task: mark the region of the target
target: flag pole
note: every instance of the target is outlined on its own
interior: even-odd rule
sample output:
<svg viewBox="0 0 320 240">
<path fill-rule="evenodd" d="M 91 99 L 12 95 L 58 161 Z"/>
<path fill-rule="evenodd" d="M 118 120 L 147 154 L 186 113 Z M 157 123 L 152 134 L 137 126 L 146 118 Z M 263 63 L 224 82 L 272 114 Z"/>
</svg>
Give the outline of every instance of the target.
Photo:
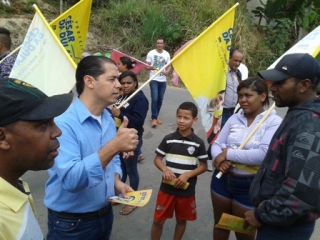
<svg viewBox="0 0 320 240">
<path fill-rule="evenodd" d="M 192 47 L 193 44 L 205 34 L 214 26 L 215 26 L 217 22 L 218 22 L 225 17 L 224 16 L 230 13 L 230 11 L 231 11 L 239 5 L 238 1 L 234 6 L 233 6 L 220 17 L 212 24 L 206 29 L 198 36 L 187 46 L 175 56 L 173 57 L 169 63 L 168 63 L 163 67 L 154 75 L 143 84 L 133 93 L 124 101 L 116 108 L 120 108 L 125 104 L 133 97 L 147 84 L 152 80 L 168 66 L 178 58 L 182 54 L 189 48 Z"/>
<path fill-rule="evenodd" d="M 150 78 L 145 82 L 134 92 L 118 106 L 117 107 L 118 109 L 122 107 L 124 105 L 132 98 L 145 86 L 158 75 L 164 70 L 171 64 L 171 61 L 164 66 L 158 71 Z"/>
<path fill-rule="evenodd" d="M 0 61 L 0 64 L 8 57 L 12 55 L 18 51 L 20 50 L 21 46 L 21 45 L 12 51 L 5 57 Z"/>
<path fill-rule="evenodd" d="M 8 57 L 20 50 L 20 49 L 22 45 L 19 46 L 10 52 L 10 54 L 9 54 L 4 58 L 0 61 L 0 64 Z M 85 0 L 82 0 L 80 1 L 74 5 L 64 12 L 64 14 L 68 13 L 68 12 L 73 10 L 75 8 L 83 1 Z M 51 21 L 49 25 L 50 25 L 56 21 L 56 19 L 57 19 L 62 15 L 60 12 L 60 14 L 57 18 L 52 21 Z"/>
</svg>

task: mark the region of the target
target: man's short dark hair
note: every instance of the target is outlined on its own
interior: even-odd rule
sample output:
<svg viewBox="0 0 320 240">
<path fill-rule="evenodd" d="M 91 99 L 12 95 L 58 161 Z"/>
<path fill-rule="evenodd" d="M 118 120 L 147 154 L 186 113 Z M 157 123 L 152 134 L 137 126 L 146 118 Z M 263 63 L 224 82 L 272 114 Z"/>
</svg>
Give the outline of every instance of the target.
<svg viewBox="0 0 320 240">
<path fill-rule="evenodd" d="M 0 27 L 0 34 L 4 34 L 10 36 L 11 32 L 7 29 L 3 27 Z"/>
<path fill-rule="evenodd" d="M 196 105 L 192 102 L 184 102 L 181 104 L 180 105 L 177 110 L 177 114 L 178 112 L 178 110 L 190 110 L 192 114 L 193 118 L 196 118 L 198 114 L 198 109 Z"/>
<path fill-rule="evenodd" d="M 83 77 L 87 75 L 91 76 L 96 79 L 99 76 L 105 73 L 105 69 L 104 64 L 107 63 L 113 64 L 117 66 L 115 62 L 111 59 L 103 56 L 87 56 L 82 59 L 79 63 L 76 70 L 76 88 L 78 95 L 81 95 L 84 89 L 84 84 Z"/>
<path fill-rule="evenodd" d="M 229 58 L 230 60 L 235 52 L 241 52 L 239 53 L 243 54 L 241 50 L 238 48 L 231 48 L 230 51 L 229 56 Z"/>
<path fill-rule="evenodd" d="M 157 37 L 156 41 L 159 40 L 163 40 L 164 44 L 166 41 L 164 37 Z"/>
</svg>

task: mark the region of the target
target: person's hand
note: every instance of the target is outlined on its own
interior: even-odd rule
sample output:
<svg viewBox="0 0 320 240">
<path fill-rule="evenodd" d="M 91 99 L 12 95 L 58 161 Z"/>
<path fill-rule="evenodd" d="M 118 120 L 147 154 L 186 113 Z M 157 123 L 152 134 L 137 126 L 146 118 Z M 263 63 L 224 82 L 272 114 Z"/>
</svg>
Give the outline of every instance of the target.
<svg viewBox="0 0 320 240">
<path fill-rule="evenodd" d="M 121 153 L 124 154 L 121 156 L 125 159 L 129 159 L 127 158 L 134 156 L 134 151 L 129 151 L 131 152 L 125 152 Z"/>
<path fill-rule="evenodd" d="M 171 71 L 163 71 L 163 75 L 168 76 L 170 72 Z"/>
<path fill-rule="evenodd" d="M 183 188 L 183 187 L 187 182 L 189 178 L 188 175 L 188 173 L 183 173 L 185 174 L 181 174 L 176 180 L 174 184 L 174 187 L 177 188 Z"/>
<path fill-rule="evenodd" d="M 226 160 L 224 161 L 220 164 L 218 169 L 223 173 L 227 173 L 231 168 L 235 167 L 233 163 L 230 161 Z"/>
<path fill-rule="evenodd" d="M 137 130 L 132 128 L 127 128 L 128 122 L 128 121 L 127 117 L 124 117 L 121 126 L 120 126 L 114 139 L 112 140 L 116 141 L 115 147 L 116 145 L 117 147 L 119 152 L 129 152 L 135 150 L 137 146 L 139 141 L 138 139 Z"/>
<path fill-rule="evenodd" d="M 220 164 L 223 162 L 227 160 L 227 150 L 229 149 L 225 148 L 220 154 L 218 154 L 214 160 L 214 164 L 215 168 L 220 170 Z"/>
<path fill-rule="evenodd" d="M 164 180 L 168 180 L 170 181 L 174 179 L 175 178 L 175 174 L 170 170 L 166 167 L 165 168 L 162 172 L 162 176 Z"/>
<path fill-rule="evenodd" d="M 116 107 L 114 105 L 111 110 L 112 114 L 114 117 L 118 117 L 119 116 L 121 111 L 119 111 L 121 110 Z"/>
<path fill-rule="evenodd" d="M 123 197 L 127 197 L 127 192 L 135 191 L 130 187 L 130 186 L 124 183 L 119 179 L 115 178 L 115 182 L 114 184 L 115 190 L 115 194 L 118 195 L 122 194 Z"/>
<path fill-rule="evenodd" d="M 249 210 L 245 212 L 245 219 L 246 223 L 248 223 L 243 226 L 246 230 L 247 224 L 248 224 L 252 226 L 252 227 L 259 228 L 263 225 L 258 221 L 256 219 L 254 214 L 254 210 Z"/>
<path fill-rule="evenodd" d="M 153 66 L 150 65 L 145 69 L 150 70 L 154 70 L 157 69 Z"/>
</svg>

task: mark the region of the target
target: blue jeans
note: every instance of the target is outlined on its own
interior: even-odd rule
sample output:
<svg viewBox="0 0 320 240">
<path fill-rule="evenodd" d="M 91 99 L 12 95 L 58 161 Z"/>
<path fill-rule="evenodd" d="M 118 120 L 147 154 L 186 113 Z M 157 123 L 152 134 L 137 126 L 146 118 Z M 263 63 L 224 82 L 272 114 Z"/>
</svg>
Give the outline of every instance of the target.
<svg viewBox="0 0 320 240">
<path fill-rule="evenodd" d="M 161 108 L 166 88 L 166 82 L 159 82 L 155 80 L 152 80 L 149 85 L 150 85 L 151 97 L 151 118 L 153 119 L 157 119 Z"/>
<path fill-rule="evenodd" d="M 139 136 L 139 142 L 135 151 L 134 152 L 134 156 L 131 157 L 126 159 L 123 159 L 122 154 L 120 156 L 122 172 L 122 177 L 121 181 L 124 182 L 126 182 L 128 176 L 130 181 L 130 185 L 134 190 L 138 190 L 139 182 L 139 176 L 137 164 L 138 162 L 139 151 L 141 148 L 143 142 L 142 137 L 143 136 Z"/>
<path fill-rule="evenodd" d="M 113 219 L 114 215 L 113 214 L 112 207 L 110 206 L 105 214 L 98 215 L 93 217 L 75 218 L 65 218 L 54 214 L 48 211 L 48 229 L 47 240 L 59 240 L 63 239 L 70 240 L 80 240 L 84 239 L 105 240 L 109 240 L 111 235 L 112 229 Z"/>
<path fill-rule="evenodd" d="M 227 121 L 234 113 L 235 108 L 223 108 L 223 110 L 221 122 L 221 128 L 219 129 L 223 129 L 222 128 Z"/>
<path fill-rule="evenodd" d="M 249 193 L 250 186 L 254 178 L 254 175 L 247 175 L 241 176 L 230 173 L 226 173 L 222 175 L 220 179 L 215 178 L 219 171 L 216 169 L 212 175 L 211 186 L 211 192 L 224 198 L 235 201 L 240 205 L 248 209 L 253 209 L 253 206 L 250 200 Z"/>
<path fill-rule="evenodd" d="M 256 240 L 308 240 L 310 239 L 313 232 L 314 231 L 315 221 L 309 222 L 300 222 L 298 221 L 288 226 L 278 226 L 264 225 L 258 229 L 257 234 Z"/>
</svg>

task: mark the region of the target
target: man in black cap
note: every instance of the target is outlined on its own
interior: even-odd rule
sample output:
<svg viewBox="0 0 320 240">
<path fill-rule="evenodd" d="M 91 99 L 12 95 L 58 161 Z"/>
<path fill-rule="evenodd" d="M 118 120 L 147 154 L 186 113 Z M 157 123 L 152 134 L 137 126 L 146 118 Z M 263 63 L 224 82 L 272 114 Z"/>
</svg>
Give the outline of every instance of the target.
<svg viewBox="0 0 320 240">
<path fill-rule="evenodd" d="M 49 97 L 33 86 L 25 82 L 19 80 L 8 78 L 4 79 L 0 78 L 0 187 L 0 239 L 43 239 L 43 235 L 35 217 L 35 211 L 33 201 L 26 183 L 22 182 L 19 177 L 29 170 L 45 170 L 53 166 L 55 158 L 58 154 L 59 143 L 57 139 L 61 134 L 60 130 L 53 121 L 53 118 L 63 113 L 71 103 L 73 94 L 66 94 Z"/>
<path fill-rule="evenodd" d="M 316 88 L 320 80 L 320 65 L 311 55 L 298 53 L 285 55 L 274 68 L 258 72 L 263 79 L 273 82 L 270 89 L 277 107 L 289 107 L 287 114 L 272 139 L 266 156 L 251 186 L 250 192 L 251 200 L 256 209 L 245 212 L 245 220 L 251 225 L 258 228 L 256 240 L 279 240 L 305 240 L 310 239 L 314 229 L 315 221 L 319 216 L 320 212 L 320 101 L 316 94 Z"/>
</svg>

